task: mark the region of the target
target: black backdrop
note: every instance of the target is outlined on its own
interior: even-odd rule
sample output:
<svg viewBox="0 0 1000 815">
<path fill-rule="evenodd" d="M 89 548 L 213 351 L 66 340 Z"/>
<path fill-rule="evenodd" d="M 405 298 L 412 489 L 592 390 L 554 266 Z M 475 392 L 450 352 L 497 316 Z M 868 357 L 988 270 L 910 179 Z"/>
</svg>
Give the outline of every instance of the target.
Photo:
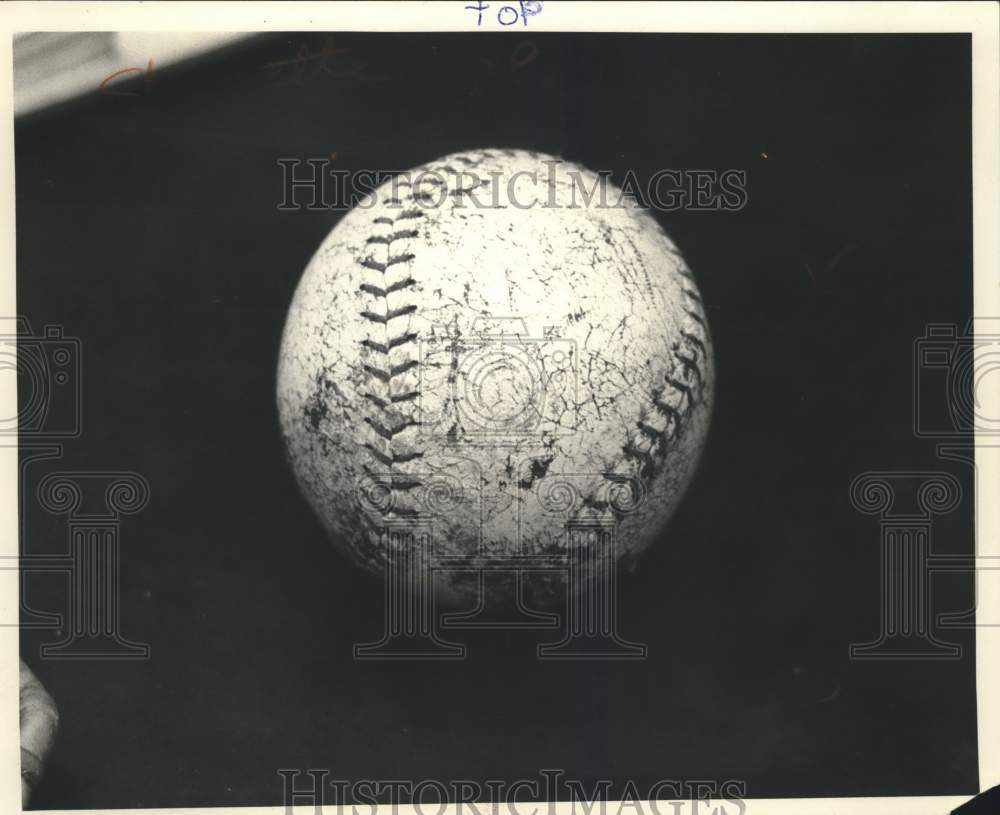
<svg viewBox="0 0 1000 815">
<path fill-rule="evenodd" d="M 972 793 L 978 788 L 972 636 L 948 634 L 966 647 L 957 662 L 851 662 L 847 645 L 875 638 L 878 626 L 878 523 L 851 508 L 847 485 L 862 470 L 945 469 L 971 480 L 911 432 L 913 343 L 928 322 L 965 322 L 971 312 L 970 41 L 964 36 L 342 35 L 264 37 L 193 66 L 158 71 L 131 96 L 98 95 L 16 123 L 18 307 L 35 325 L 59 324 L 82 341 L 83 436 L 67 443 L 63 460 L 28 471 L 34 480 L 49 469 L 131 469 L 149 479 L 149 508 L 122 523 L 122 632 L 153 647 L 145 662 L 40 661 L 38 645 L 58 639 L 53 631 L 25 631 L 21 650 L 62 707 L 61 737 L 35 805 L 54 808 L 281 803 L 279 768 L 328 768 L 336 778 L 514 779 L 561 767 L 569 778 L 635 780 L 640 790 L 659 779 L 743 779 L 750 797 Z M 468 635 L 469 659 L 449 664 L 354 662 L 351 647 L 381 634 L 382 593 L 330 547 L 297 491 L 282 454 L 273 395 L 276 357 L 284 316 L 298 276 L 339 213 L 280 210 L 280 158 L 328 158 L 344 169 L 401 169 L 476 146 L 512 146 L 555 153 L 620 178 L 630 169 L 642 180 L 660 168 L 747 170 L 748 205 L 741 211 L 659 213 L 698 277 L 713 330 L 718 372 L 717 403 L 707 452 L 685 503 L 623 590 L 622 631 L 651 646 L 647 661 L 630 663 L 547 663 L 534 660 L 535 634 Z M 45 514 L 28 496 L 25 527 L 27 552 L 65 549 L 65 520 Z M 934 527 L 939 551 L 971 551 L 972 501 Z M 35 608 L 64 609 L 64 579 L 29 575 L 24 598 Z M 972 602 L 969 577 L 936 581 L 939 610 L 960 610 Z M 347 51 L 299 69 L 266 66 L 331 45 Z"/>
</svg>

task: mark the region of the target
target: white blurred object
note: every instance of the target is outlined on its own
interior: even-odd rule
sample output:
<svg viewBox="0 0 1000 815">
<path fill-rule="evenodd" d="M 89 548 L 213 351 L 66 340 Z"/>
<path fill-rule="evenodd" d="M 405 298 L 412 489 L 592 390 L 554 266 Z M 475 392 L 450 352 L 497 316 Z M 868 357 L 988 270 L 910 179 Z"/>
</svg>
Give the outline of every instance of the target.
<svg viewBox="0 0 1000 815">
<path fill-rule="evenodd" d="M 137 69 L 145 74 L 151 60 L 155 70 L 236 42 L 251 35 L 245 32 L 166 33 L 154 32 L 35 32 L 15 35 L 13 47 L 14 57 L 14 97 L 15 115 L 22 115 L 99 89 L 106 80 L 109 88 L 117 81 L 138 77 Z M 117 72 L 123 72 L 119 78 L 107 80 Z"/>
</svg>

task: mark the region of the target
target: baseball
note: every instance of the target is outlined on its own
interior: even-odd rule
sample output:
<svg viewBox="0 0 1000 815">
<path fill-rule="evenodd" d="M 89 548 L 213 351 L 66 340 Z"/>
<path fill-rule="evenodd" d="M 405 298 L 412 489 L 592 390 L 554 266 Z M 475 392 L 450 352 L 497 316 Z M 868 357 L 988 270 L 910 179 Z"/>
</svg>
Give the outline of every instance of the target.
<svg viewBox="0 0 1000 815">
<path fill-rule="evenodd" d="M 434 557 L 453 566 L 436 573 L 436 593 L 459 604 L 475 596 L 476 570 L 455 568 L 455 563 L 565 555 L 572 524 L 611 523 L 615 530 L 615 557 L 631 559 L 655 540 L 681 499 L 705 443 L 713 397 L 712 351 L 705 311 L 694 279 L 679 251 L 653 218 L 602 176 L 556 157 L 519 150 L 486 149 L 453 154 L 394 177 L 368 195 L 341 219 L 310 260 L 293 297 L 280 348 L 277 395 L 282 433 L 298 484 L 332 538 L 362 568 L 380 574 L 387 564 L 386 529 L 420 524 L 433 538 Z M 566 573 L 557 570 L 540 578 L 539 598 L 558 590 Z"/>
</svg>

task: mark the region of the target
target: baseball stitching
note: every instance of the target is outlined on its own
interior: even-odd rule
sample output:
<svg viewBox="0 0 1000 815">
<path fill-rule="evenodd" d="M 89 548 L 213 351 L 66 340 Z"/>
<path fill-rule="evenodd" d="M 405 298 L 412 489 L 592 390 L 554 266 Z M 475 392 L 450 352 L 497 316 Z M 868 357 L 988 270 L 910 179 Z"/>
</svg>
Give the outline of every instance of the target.
<svg viewBox="0 0 1000 815">
<path fill-rule="evenodd" d="M 383 259 L 379 260 L 368 254 L 356 260 L 363 268 L 378 275 L 376 282 L 363 282 L 358 289 L 374 300 L 359 316 L 373 325 L 360 344 L 370 353 L 384 357 L 384 364 L 363 364 L 370 386 L 362 396 L 373 406 L 373 415 L 363 417 L 373 437 L 363 444 L 374 462 L 389 470 L 380 472 L 365 463 L 364 470 L 371 477 L 389 478 L 389 489 L 406 491 L 420 485 L 419 481 L 399 477 L 398 466 L 423 457 L 423 452 L 409 444 L 400 449 L 398 436 L 419 426 L 421 421 L 405 408 L 415 403 L 420 392 L 413 387 L 394 394 L 393 382 L 419 366 L 419 360 L 411 357 L 391 365 L 391 353 L 398 348 L 417 343 L 418 333 L 408 330 L 392 335 L 392 323 L 418 311 L 414 302 L 389 308 L 389 295 L 418 285 L 412 273 L 390 283 L 387 277 L 395 266 L 409 265 L 416 255 L 411 251 L 393 254 L 394 242 L 420 237 L 418 228 L 399 228 L 401 222 L 426 217 L 422 209 L 408 208 L 394 218 L 376 217 L 374 223 L 392 229 L 388 234 L 371 234 L 366 241 L 367 246 L 384 246 Z M 677 256 L 680 265 L 676 270 L 692 287 L 679 283 L 680 292 L 690 303 L 682 309 L 688 318 L 670 352 L 676 366 L 649 395 L 651 410 L 641 409 L 632 435 L 621 448 L 624 458 L 635 462 L 640 478 L 648 485 L 661 470 L 673 446 L 682 438 L 689 417 L 702 400 L 707 382 L 702 368 L 706 362 L 708 338 L 701 297 L 693 289 L 695 282 L 679 253 L 668 245 L 668 251 Z M 434 200 L 429 193 L 412 190 L 413 184 L 405 179 L 396 179 L 396 185 L 411 187 L 406 202 Z M 454 198 L 475 189 L 450 189 L 437 176 L 424 176 L 423 182 L 445 187 L 446 195 Z M 473 169 L 494 154 L 484 152 L 474 159 L 462 154 L 451 159 Z M 463 174 L 450 163 L 429 167 L 427 172 L 444 172 L 459 177 Z M 403 206 L 404 199 L 395 196 L 383 200 L 387 206 Z M 394 504 L 396 514 L 411 514 L 417 511 Z M 378 338 L 370 335 L 375 326 L 382 326 Z M 516 155 L 511 151 L 500 151 L 507 155 Z"/>
</svg>

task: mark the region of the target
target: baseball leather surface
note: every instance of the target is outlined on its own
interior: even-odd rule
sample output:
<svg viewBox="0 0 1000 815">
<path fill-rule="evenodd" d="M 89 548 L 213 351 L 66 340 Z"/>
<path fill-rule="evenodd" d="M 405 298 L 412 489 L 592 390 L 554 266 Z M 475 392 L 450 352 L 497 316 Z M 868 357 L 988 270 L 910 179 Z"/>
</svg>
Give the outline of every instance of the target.
<svg viewBox="0 0 1000 815">
<path fill-rule="evenodd" d="M 595 173 L 552 156 L 515 150 L 486 149 L 450 155 L 386 182 L 344 216 L 319 247 L 298 285 L 285 326 L 278 369 L 278 400 L 283 437 L 301 490 L 335 541 L 362 567 L 377 573 L 386 566 L 385 525 L 424 524 L 432 533 L 436 558 L 501 558 L 565 554 L 567 525 L 589 518 L 613 522 L 618 557 L 636 555 L 654 539 L 681 499 L 706 438 L 713 393 L 712 351 L 705 314 L 696 283 L 677 249 L 655 220 Z M 458 602 L 475 592 L 474 573 L 441 572 L 438 591 Z"/>
</svg>

